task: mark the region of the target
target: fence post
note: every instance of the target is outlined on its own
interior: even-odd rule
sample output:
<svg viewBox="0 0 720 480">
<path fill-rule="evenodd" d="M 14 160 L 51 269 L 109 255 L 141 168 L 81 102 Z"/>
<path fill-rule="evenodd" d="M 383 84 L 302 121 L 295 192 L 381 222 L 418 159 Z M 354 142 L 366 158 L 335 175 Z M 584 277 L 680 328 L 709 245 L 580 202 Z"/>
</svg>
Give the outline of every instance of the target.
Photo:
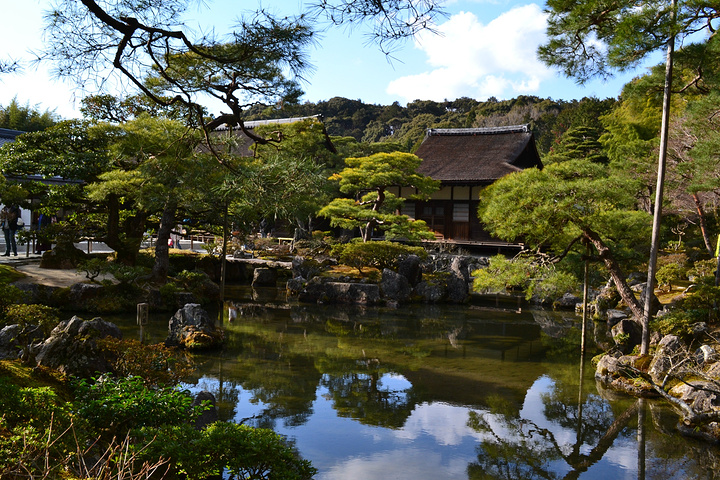
<svg viewBox="0 0 720 480">
<path fill-rule="evenodd" d="M 140 333 L 141 343 L 145 342 L 144 341 L 144 326 L 148 324 L 149 308 L 149 303 L 138 303 L 137 306 L 137 323 L 140 327 Z"/>
</svg>

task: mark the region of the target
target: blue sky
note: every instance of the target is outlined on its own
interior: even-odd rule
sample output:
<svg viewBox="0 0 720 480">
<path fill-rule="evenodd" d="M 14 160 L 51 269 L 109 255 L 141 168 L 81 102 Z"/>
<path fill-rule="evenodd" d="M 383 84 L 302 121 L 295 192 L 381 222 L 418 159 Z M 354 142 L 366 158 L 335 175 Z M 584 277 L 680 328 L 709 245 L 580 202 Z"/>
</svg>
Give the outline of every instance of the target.
<svg viewBox="0 0 720 480">
<path fill-rule="evenodd" d="M 426 33 L 405 42 L 390 61 L 376 46 L 368 44 L 364 29 L 332 28 L 324 32 L 317 46 L 307 52 L 314 69 L 306 75 L 304 100 L 315 102 L 340 96 L 377 104 L 405 103 L 415 100 L 450 100 L 463 96 L 484 100 L 492 96 L 502 100 L 525 94 L 567 100 L 591 96 L 602 98 L 618 96 L 624 83 L 645 71 L 641 68 L 608 82 L 594 81 L 580 87 L 560 73 L 541 64 L 535 57 L 535 51 L 545 38 L 544 4 L 510 0 L 449 0 L 444 5 L 449 17 L 439 19 L 436 28 L 441 35 Z M 86 94 L 67 81 L 51 79 L 48 66 L 27 67 L 22 73 L 0 76 L 0 105 L 7 105 L 15 95 L 19 102 L 52 110 L 65 118 L 79 117 L 79 100 Z M 0 56 L 16 58 L 30 58 L 28 51 L 41 49 L 43 40 L 42 14 L 50 5 L 50 0 L 25 0 L 4 5 L 3 27 L 0 31 Z M 302 6 L 302 0 L 249 1 L 227 0 L 205 0 L 206 7 L 193 6 L 188 12 L 189 23 L 220 32 L 227 30 L 242 13 L 239 4 L 252 11 L 261 6 L 278 13 L 296 13 Z"/>
</svg>

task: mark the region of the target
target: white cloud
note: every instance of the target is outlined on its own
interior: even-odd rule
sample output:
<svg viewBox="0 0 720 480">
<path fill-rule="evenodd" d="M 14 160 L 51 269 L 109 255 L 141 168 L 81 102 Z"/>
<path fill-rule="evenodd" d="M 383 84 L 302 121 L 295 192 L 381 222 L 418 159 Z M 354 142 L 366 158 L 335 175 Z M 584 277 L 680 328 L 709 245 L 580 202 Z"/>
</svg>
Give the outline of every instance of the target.
<svg viewBox="0 0 720 480">
<path fill-rule="evenodd" d="M 414 410 L 401 429 L 394 432 L 399 439 L 415 440 L 424 435 L 429 435 L 434 438 L 435 442 L 441 445 L 459 445 L 465 438 L 470 437 L 480 440 L 482 436 L 470 428 L 467 424 L 469 416 L 469 409 L 464 407 L 458 407 L 442 403 L 424 403 L 416 406 Z"/>
<path fill-rule="evenodd" d="M 387 93 L 399 96 L 407 100 L 426 99 L 439 101 L 466 96 L 483 99 L 493 96 L 504 98 L 537 92 L 544 80 L 554 77 L 554 73 L 536 58 L 537 47 L 544 41 L 547 17 L 538 5 L 530 4 L 508 10 L 484 26 L 474 13 L 462 12 L 452 16 L 448 21 L 438 27 L 440 35 L 426 33 L 417 38 L 416 47 L 424 52 L 430 69 L 422 73 L 402 77 L 392 81 L 387 88 Z"/>
<path fill-rule="evenodd" d="M 474 459 L 470 457 L 466 458 L 459 457 L 451 459 L 449 463 L 445 463 L 441 455 L 432 451 L 411 448 L 409 449 L 394 450 L 367 456 L 359 456 L 345 460 L 329 468 L 327 472 L 319 475 L 319 480 L 339 480 L 354 479 L 387 478 L 402 480 L 434 480 L 438 478 L 438 472 L 443 471 L 442 478 L 450 480 L 467 478 L 467 468 L 468 462 Z"/>
</svg>

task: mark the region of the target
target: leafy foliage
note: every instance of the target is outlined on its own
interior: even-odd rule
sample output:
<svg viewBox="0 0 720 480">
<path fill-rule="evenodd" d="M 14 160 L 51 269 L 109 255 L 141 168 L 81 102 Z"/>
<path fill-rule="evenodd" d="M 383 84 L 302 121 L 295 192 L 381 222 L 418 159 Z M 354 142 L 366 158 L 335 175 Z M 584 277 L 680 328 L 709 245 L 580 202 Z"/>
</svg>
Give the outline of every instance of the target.
<svg viewBox="0 0 720 480">
<path fill-rule="evenodd" d="M 397 267 L 398 262 L 408 255 L 417 255 L 424 259 L 428 256 L 424 248 L 410 246 L 388 241 L 373 241 L 371 242 L 354 242 L 343 244 L 337 244 L 332 247 L 331 255 L 336 256 L 341 263 L 356 268 L 362 273 L 362 268 L 374 267 L 380 270 L 387 268 L 393 269 Z"/>
<path fill-rule="evenodd" d="M 48 336 L 51 331 L 59 322 L 58 310 L 48 306 L 36 304 L 14 304 L 9 306 L 5 309 L 4 318 L 5 324 L 18 324 L 23 330 L 37 326 L 40 328 L 44 335 Z"/>
<path fill-rule="evenodd" d="M 112 365 L 115 372 L 122 377 L 130 377 L 141 378 L 148 387 L 154 388 L 165 385 L 177 385 L 181 379 L 186 378 L 193 370 L 195 365 L 191 357 L 184 352 L 169 348 L 161 344 L 146 345 L 136 340 L 128 339 L 117 339 L 110 337 L 98 340 L 100 348 L 112 354 Z"/>
<path fill-rule="evenodd" d="M 188 425 L 170 428 L 145 428 L 137 430 L 136 435 L 148 439 L 156 438 L 141 454 L 148 458 L 171 458 L 175 469 L 191 478 L 205 478 L 209 476 L 218 476 L 226 472 L 237 477 L 256 480 L 271 479 L 303 480 L 311 478 L 316 472 L 309 461 L 300 459 L 284 438 L 270 430 L 223 422 L 216 422 L 200 432 Z"/>
<path fill-rule="evenodd" d="M 375 228 L 386 231 L 386 238 L 402 237 L 412 240 L 433 237 L 424 222 L 411 220 L 405 215 L 396 214 L 406 199 L 388 191 L 389 187 L 398 186 L 413 187 L 419 192 L 410 198 L 415 199 L 427 199 L 431 193 L 439 188 L 439 182 L 417 173 L 416 170 L 422 160 L 415 155 L 399 152 L 393 153 L 379 153 L 366 157 L 345 159 L 347 167 L 329 178 L 338 181 L 340 192 L 357 196 L 355 200 L 348 198 L 336 198 L 320 210 L 319 215 L 329 217 L 332 226 L 349 229 L 360 228 L 363 240 L 367 242 L 371 239 Z"/>
<path fill-rule="evenodd" d="M 28 104 L 21 106 L 15 96 L 6 107 L 0 106 L 0 128 L 10 129 L 25 132 L 31 132 L 43 130 L 53 125 L 58 121 L 58 117 L 55 113 L 48 110 L 44 112 L 38 111 L 36 107 L 32 107 Z"/>
<path fill-rule="evenodd" d="M 564 294 L 576 290 L 578 283 L 577 278 L 570 273 L 559 270 L 553 265 L 542 261 L 545 257 L 541 256 L 536 257 L 521 255 L 509 259 L 502 255 L 497 255 L 490 258 L 488 267 L 473 271 L 473 290 L 480 292 L 488 291 L 495 292 L 503 292 L 516 289 L 524 291 L 527 299 L 536 296 L 543 300 L 547 298 L 553 299 L 558 298 Z"/>
<path fill-rule="evenodd" d="M 123 436 L 131 429 L 145 426 L 154 427 L 185 422 L 194 413 L 191 407 L 192 399 L 189 393 L 166 387 L 153 388 L 146 385 L 144 379 L 138 376 L 120 377 L 104 376 L 91 382 L 82 378 L 76 381 L 76 413 L 87 421 L 89 425 L 101 432 L 106 432 L 110 437 L 119 435 Z"/>
</svg>

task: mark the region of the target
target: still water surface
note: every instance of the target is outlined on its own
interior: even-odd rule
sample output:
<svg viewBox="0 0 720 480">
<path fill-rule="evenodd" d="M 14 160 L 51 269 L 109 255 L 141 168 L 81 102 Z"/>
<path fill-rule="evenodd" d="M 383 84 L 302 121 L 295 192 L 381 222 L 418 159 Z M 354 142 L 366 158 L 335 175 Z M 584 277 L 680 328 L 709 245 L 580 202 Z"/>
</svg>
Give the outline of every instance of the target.
<svg viewBox="0 0 720 480">
<path fill-rule="evenodd" d="M 590 361 L 593 349 L 582 363 L 579 354 L 579 318 L 574 315 L 527 309 L 518 310 L 515 304 L 479 304 L 460 306 L 403 306 L 398 309 L 300 305 L 286 302 L 279 292 L 237 288 L 230 291 L 221 316 L 228 343 L 222 352 L 198 356 L 199 374 L 184 386 L 193 391 L 208 390 L 218 398 L 221 419 L 272 429 L 286 436 L 318 470 L 317 480 L 354 479 L 661 479 L 718 478 L 718 449 L 680 437 L 674 427 L 677 417 L 659 402 L 623 397 L 596 386 Z M 152 342 L 164 340 L 167 322 L 159 317 L 146 334 Z M 138 336 L 135 328 L 126 326 L 126 336 Z M 605 334 L 590 331 L 590 337 Z"/>
</svg>

